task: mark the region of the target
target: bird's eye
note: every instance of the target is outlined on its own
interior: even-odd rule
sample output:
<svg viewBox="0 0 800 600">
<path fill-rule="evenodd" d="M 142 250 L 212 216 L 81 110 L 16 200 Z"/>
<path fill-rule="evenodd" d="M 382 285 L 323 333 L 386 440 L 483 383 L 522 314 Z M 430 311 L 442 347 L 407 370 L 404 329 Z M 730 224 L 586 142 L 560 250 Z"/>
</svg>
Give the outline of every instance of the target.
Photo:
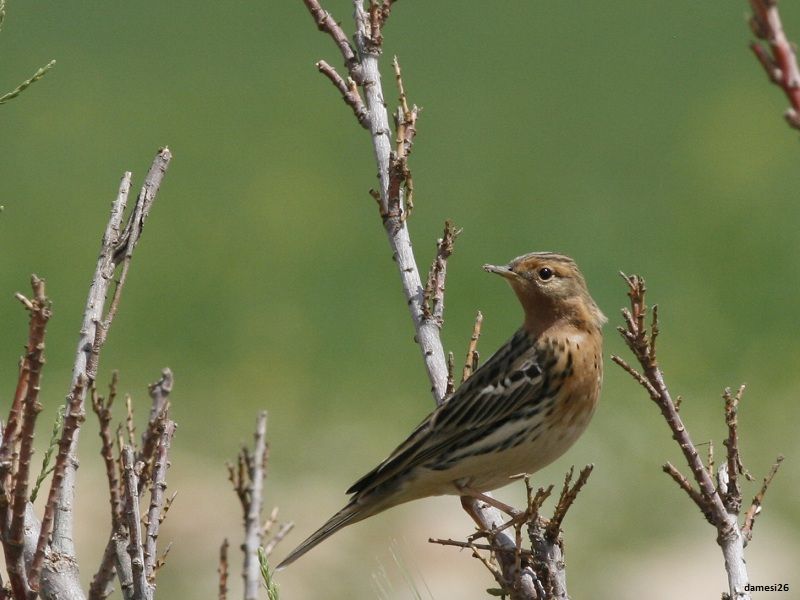
<svg viewBox="0 0 800 600">
<path fill-rule="evenodd" d="M 538 270 L 538 276 L 542 281 L 546 281 L 552 278 L 554 274 L 552 270 L 548 267 L 544 267 Z"/>
</svg>

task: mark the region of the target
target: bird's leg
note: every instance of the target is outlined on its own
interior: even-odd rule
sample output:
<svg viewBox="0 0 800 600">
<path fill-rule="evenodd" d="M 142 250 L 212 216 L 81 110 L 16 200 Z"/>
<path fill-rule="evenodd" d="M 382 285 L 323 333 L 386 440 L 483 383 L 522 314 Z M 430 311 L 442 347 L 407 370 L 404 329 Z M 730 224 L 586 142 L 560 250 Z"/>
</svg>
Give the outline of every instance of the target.
<svg viewBox="0 0 800 600">
<path fill-rule="evenodd" d="M 456 488 L 462 496 L 462 504 L 473 519 L 476 520 L 471 511 L 465 504 L 464 496 L 479 500 L 503 512 L 512 517 L 517 517 L 522 513 L 519 510 L 479 491 L 469 488 L 469 487 L 456 484 Z"/>
</svg>

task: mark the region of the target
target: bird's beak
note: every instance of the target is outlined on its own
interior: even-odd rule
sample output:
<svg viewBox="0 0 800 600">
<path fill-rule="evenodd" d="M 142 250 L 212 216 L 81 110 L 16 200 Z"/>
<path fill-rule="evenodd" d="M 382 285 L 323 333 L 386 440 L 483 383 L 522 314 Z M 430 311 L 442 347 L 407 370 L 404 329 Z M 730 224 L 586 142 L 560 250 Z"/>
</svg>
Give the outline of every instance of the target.
<svg viewBox="0 0 800 600">
<path fill-rule="evenodd" d="M 507 279 L 513 280 L 518 278 L 520 276 L 518 274 L 510 269 L 509 266 L 500 266 L 485 264 L 483 267 L 484 270 L 488 272 L 498 274 L 502 276 Z"/>
</svg>

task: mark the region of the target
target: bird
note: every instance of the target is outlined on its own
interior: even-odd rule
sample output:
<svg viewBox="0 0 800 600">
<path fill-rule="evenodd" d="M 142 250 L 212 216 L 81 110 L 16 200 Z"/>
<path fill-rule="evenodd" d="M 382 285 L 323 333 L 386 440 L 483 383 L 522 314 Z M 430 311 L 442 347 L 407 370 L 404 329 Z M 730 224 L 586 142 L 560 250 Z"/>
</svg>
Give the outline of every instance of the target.
<svg viewBox="0 0 800 600">
<path fill-rule="evenodd" d="M 484 265 L 484 270 L 507 279 L 525 313 L 523 324 L 515 334 L 415 428 L 411 434 L 386 459 L 346 490 L 351 497 L 346 505 L 296 548 L 276 567 L 280 570 L 341 529 L 400 504 L 425 497 L 450 494 L 486 499 L 485 493 L 510 483 L 515 475 L 535 473 L 561 456 L 583 434 L 598 404 L 602 382 L 602 328 L 607 319 L 591 297 L 584 278 L 573 259 L 554 252 L 534 252 L 517 257 L 504 266 Z"/>
</svg>

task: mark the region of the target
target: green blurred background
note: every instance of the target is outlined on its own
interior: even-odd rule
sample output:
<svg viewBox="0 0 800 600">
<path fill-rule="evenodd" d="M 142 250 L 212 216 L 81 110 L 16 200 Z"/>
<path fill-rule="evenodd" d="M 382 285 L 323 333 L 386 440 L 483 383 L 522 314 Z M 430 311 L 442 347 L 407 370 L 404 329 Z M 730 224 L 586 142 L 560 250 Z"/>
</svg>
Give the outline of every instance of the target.
<svg viewBox="0 0 800 600">
<path fill-rule="evenodd" d="M 169 483 L 179 494 L 161 535 L 175 542 L 159 583 L 159 595 L 174 598 L 215 597 L 218 546 L 226 535 L 233 544 L 232 598 L 239 596 L 240 513 L 223 465 L 251 435 L 257 410 L 267 407 L 272 448 L 267 500 L 298 527 L 276 554 L 279 558 L 343 504 L 345 487 L 384 457 L 433 406 L 385 237 L 369 191 L 375 175 L 370 142 L 332 86 L 313 69 L 316 59 L 341 62 L 329 38 L 319 34 L 300 0 L 231 3 L 145 2 L 129 3 L 11 2 L 0 40 L 1 88 L 11 88 L 53 57 L 56 69 L 1 110 L 0 256 L 2 397 L 9 402 L 27 322 L 12 293 L 25 290 L 32 271 L 46 278 L 56 311 L 49 328 L 44 421 L 51 419 L 66 394 L 79 321 L 102 230 L 123 170 L 133 170 L 137 188 L 158 146 L 169 145 L 175 156 L 139 247 L 121 307 L 101 362 L 101 382 L 116 367 L 144 417 L 147 385 L 168 365 L 175 371 L 174 416 L 179 423 Z M 461 359 L 476 308 L 486 314 L 481 349 L 485 357 L 519 325 L 519 308 L 504 283 L 483 273 L 479 266 L 534 250 L 558 250 L 575 256 L 608 317 L 606 353 L 626 353 L 614 330 L 627 297 L 617 271 L 642 273 L 662 311 L 661 358 L 673 392 L 685 396 L 683 414 L 696 441 L 724 438 L 720 390 L 746 382 L 750 388 L 741 409 L 744 460 L 759 478 L 780 451 L 787 456 L 747 552 L 753 583 L 800 583 L 795 567 L 800 557 L 797 306 L 800 301 L 800 168 L 798 137 L 780 118 L 786 103 L 747 50 L 746 4 L 622 0 L 477 4 L 399 2 L 385 32 L 386 99 L 396 98 L 387 62 L 397 53 L 411 100 L 423 107 L 412 161 L 417 207 L 410 224 L 419 262 L 426 269 L 446 217 L 464 228 L 449 268 L 444 343 Z M 566 521 L 569 588 L 576 599 L 714 597 L 726 586 L 721 556 L 701 515 L 659 470 L 664 460 L 681 460 L 656 409 L 630 379 L 608 361 L 604 400 L 589 431 L 569 454 L 537 476 L 536 483 L 558 482 L 570 464 L 596 463 L 595 474 Z M 417 501 L 344 531 L 279 576 L 283 598 L 377 598 L 371 575 L 385 568 L 396 599 L 412 595 L 389 551 L 392 538 L 421 588 L 427 584 L 435 598 L 481 598 L 493 580 L 468 554 L 427 544 L 427 536 L 464 537 L 473 527 L 452 498 Z M 105 541 L 107 507 L 92 415 L 82 433 L 79 548 L 83 578 L 90 579 Z M 800 7 L 788 1 L 780 6 L 791 38 L 800 39 Z M 351 2 L 327 0 L 326 5 L 351 32 Z M 522 485 L 502 490 L 500 498 L 519 503 Z"/>
</svg>

